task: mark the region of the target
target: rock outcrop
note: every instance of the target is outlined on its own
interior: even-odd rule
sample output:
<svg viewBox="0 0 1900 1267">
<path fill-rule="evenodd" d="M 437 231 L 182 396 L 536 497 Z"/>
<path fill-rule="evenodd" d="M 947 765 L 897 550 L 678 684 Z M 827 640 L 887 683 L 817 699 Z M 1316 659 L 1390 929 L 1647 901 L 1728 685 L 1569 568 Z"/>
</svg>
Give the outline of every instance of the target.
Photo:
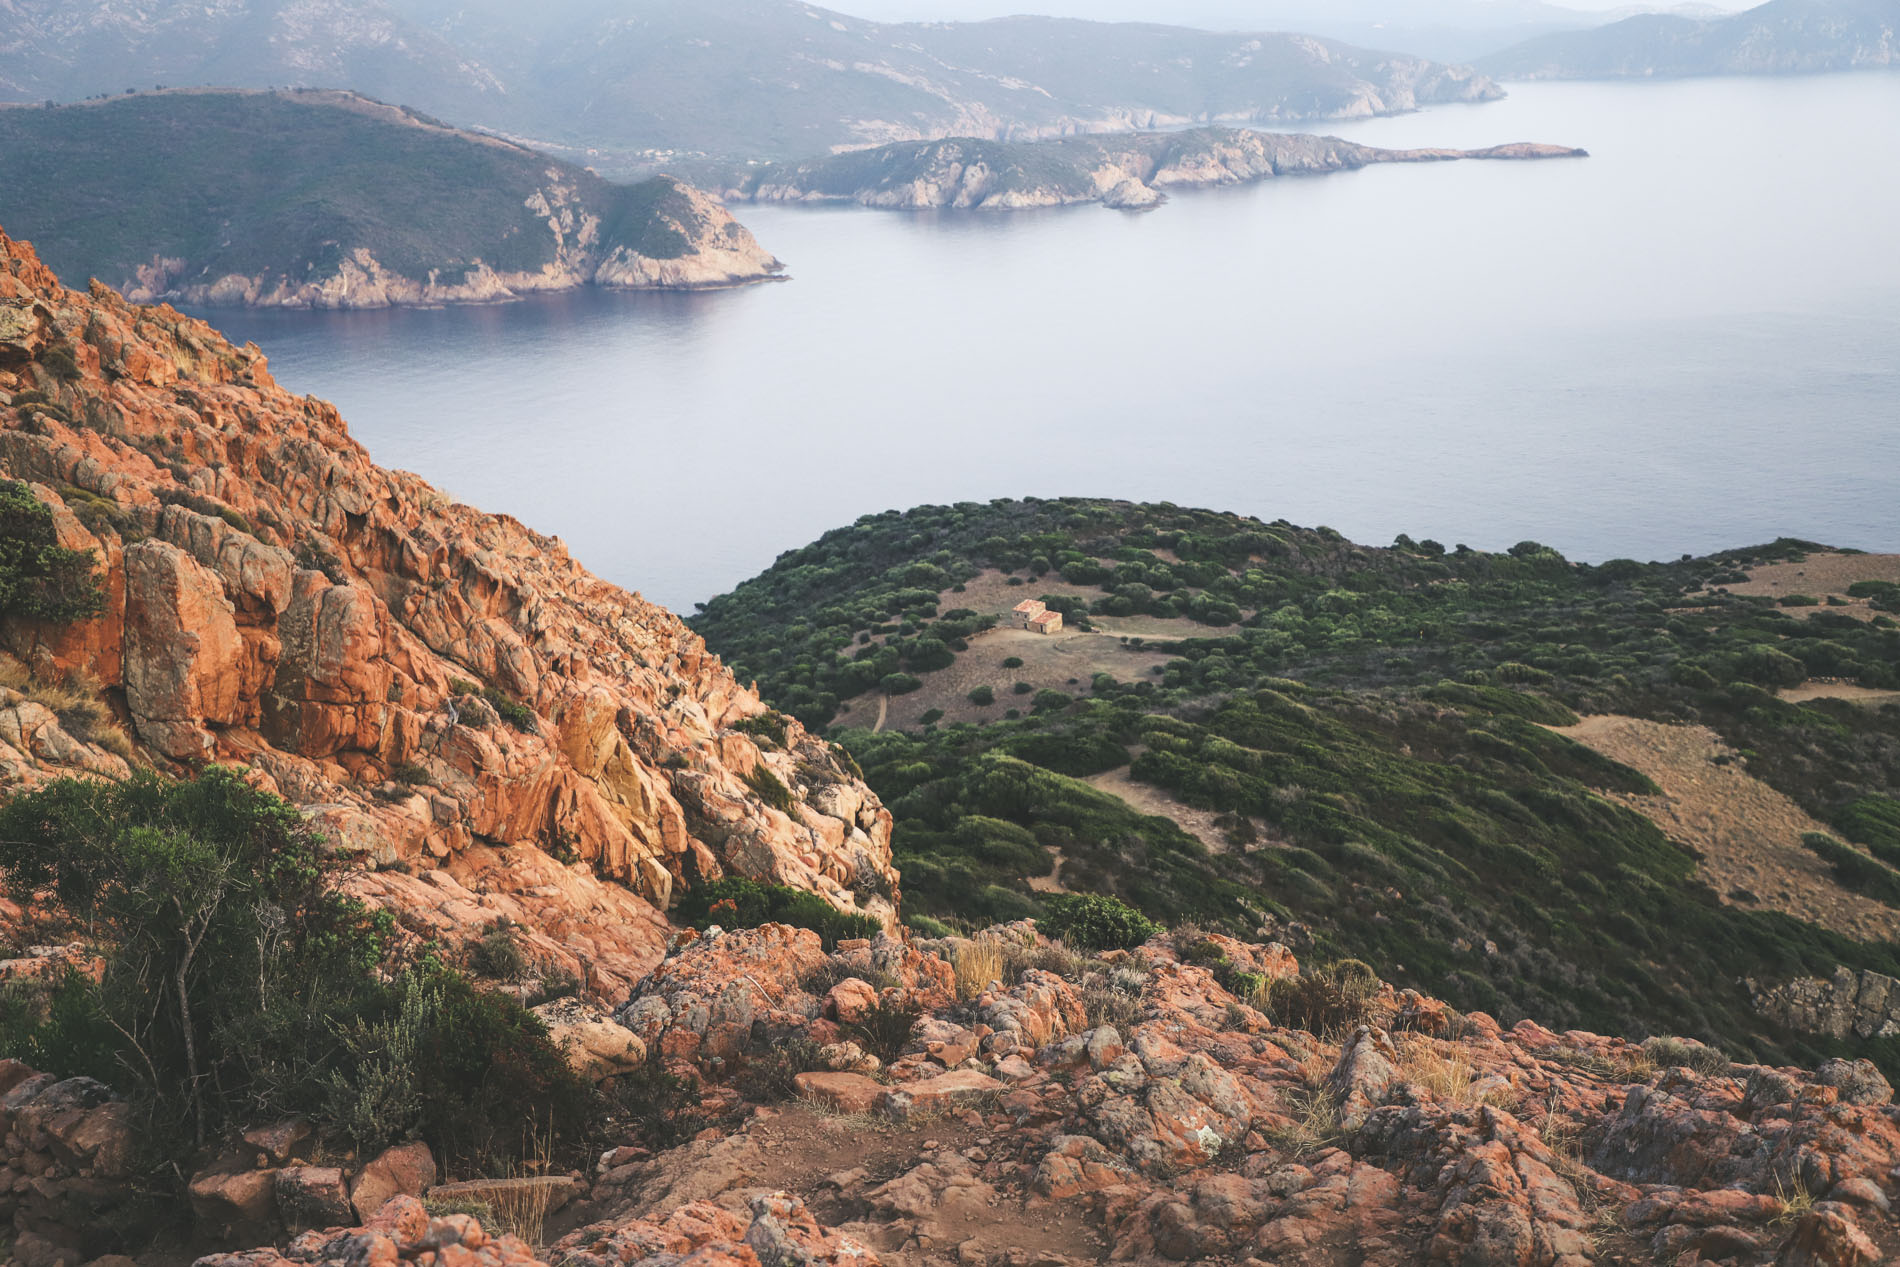
<svg viewBox="0 0 1900 1267">
<path fill-rule="evenodd" d="M 1579 148 L 1520 142 L 1471 151 L 1449 149 L 1380 149 L 1328 137 L 1225 128 L 1200 128 L 1186 131 L 1073 137 L 1035 142 L 956 139 L 897 144 L 804 162 L 752 168 L 730 183 L 725 195 L 730 201 L 815 203 L 848 202 L 884 209 L 972 208 L 1010 210 L 1096 202 L 1117 209 L 1146 210 L 1160 205 L 1169 190 L 1253 183 L 1278 176 L 1355 170 L 1371 164 L 1483 160 L 1519 161 L 1588 156 Z"/>
<path fill-rule="evenodd" d="M 1889 1038 L 1900 1033 L 1900 980 L 1871 970 L 1856 971 L 1840 966 L 1830 978 L 1799 978 L 1772 984 L 1751 980 L 1747 983 L 1754 1006 L 1761 1015 L 1800 1033 L 1822 1034 L 1835 1038 Z"/>
<path fill-rule="evenodd" d="M 584 571 L 558 541 L 448 499 L 415 476 L 374 466 L 330 405 L 281 391 L 254 347 L 234 348 L 206 325 L 165 308 L 137 307 L 101 285 L 84 294 L 62 289 L 26 244 L 0 237 L 0 477 L 25 482 L 53 511 L 60 544 L 95 554 L 105 614 L 69 626 L 0 619 L 0 645 L 16 682 L 93 683 L 146 759 L 178 772 L 207 761 L 236 764 L 304 810 L 336 851 L 360 863 L 348 886 L 420 935 L 459 945 L 506 920 L 543 973 L 573 975 L 591 995 L 617 1003 L 661 958 L 668 930 L 662 913 L 681 883 L 735 874 L 790 884 L 892 925 L 897 892 L 888 813 L 825 743 L 765 709 L 675 616 Z M 51 711 L 10 687 L 0 698 L 0 768 L 16 786 L 70 773 L 123 776 L 125 759 L 66 730 Z"/>
</svg>

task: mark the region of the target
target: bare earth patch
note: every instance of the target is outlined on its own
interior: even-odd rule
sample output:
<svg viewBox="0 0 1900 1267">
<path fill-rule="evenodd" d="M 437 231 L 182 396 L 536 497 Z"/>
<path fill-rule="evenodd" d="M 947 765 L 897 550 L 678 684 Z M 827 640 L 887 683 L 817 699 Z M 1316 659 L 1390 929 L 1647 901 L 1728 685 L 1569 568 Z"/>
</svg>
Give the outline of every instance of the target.
<svg viewBox="0 0 1900 1267">
<path fill-rule="evenodd" d="M 1724 586 L 1735 595 L 1778 598 L 1801 594 L 1824 602 L 1831 595 L 1844 601 L 1844 606 L 1797 607 L 1785 609 L 1792 615 L 1804 618 L 1818 611 L 1832 611 L 1866 621 L 1877 615 L 1866 600 L 1847 597 L 1847 589 L 1857 581 L 1885 581 L 1900 584 L 1900 554 L 1853 554 L 1828 552 L 1811 555 L 1801 561 L 1771 564 L 1751 570 L 1747 581 Z"/>
<path fill-rule="evenodd" d="M 800 1196 L 822 1223 L 842 1230 L 874 1250 L 890 1267 L 920 1267 L 958 1261 L 987 1261 L 996 1252 L 1023 1251 L 1022 1263 L 1076 1264 L 1106 1261 L 1110 1249 L 1101 1231 L 1086 1220 L 1082 1203 L 1033 1200 L 1021 1182 L 991 1184 L 960 1181 L 933 1191 L 934 1185 L 900 1184 L 895 1191 L 882 1186 L 931 1161 L 947 1173 L 1000 1149 L 996 1131 L 977 1114 L 954 1114 L 902 1124 L 871 1115 L 842 1115 L 793 1099 L 750 1120 L 740 1132 L 710 1146 L 695 1145 L 656 1159 L 643 1199 L 630 1204 L 634 1212 L 652 1214 L 672 1207 L 681 1198 L 701 1198 L 740 1212 L 759 1191 L 784 1190 Z"/>
<path fill-rule="evenodd" d="M 1651 818 L 1670 838 L 1700 854 L 1700 874 L 1725 903 L 1780 911 L 1863 941 L 1900 936 L 1900 911 L 1842 888 L 1834 881 L 1830 867 L 1801 843 L 1802 833 L 1829 831 L 1784 795 L 1747 773 L 1741 762 L 1710 728 L 1657 723 L 1615 715 L 1585 717 L 1578 726 L 1551 729 L 1645 774 L 1663 790 L 1660 796 L 1603 793 Z M 1758 898 L 1753 904 L 1734 895 L 1742 889 Z"/>
<path fill-rule="evenodd" d="M 1900 690 L 1875 689 L 1845 682 L 1828 680 L 1811 680 L 1796 687 L 1786 688 L 1778 692 L 1780 699 L 1792 703 L 1800 703 L 1819 698 L 1839 699 L 1877 709 L 1891 702 L 1900 702 Z"/>
<path fill-rule="evenodd" d="M 1185 805 L 1159 789 L 1133 781 L 1126 766 L 1086 778 L 1091 786 L 1115 796 L 1143 814 L 1168 818 L 1204 844 L 1216 855 L 1233 852 L 1225 834 L 1216 824 L 1217 814 Z"/>
<path fill-rule="evenodd" d="M 1036 690 L 1057 689 L 1080 698 L 1088 696 L 1090 679 L 1097 673 L 1109 673 L 1121 681 L 1141 681 L 1172 656 L 1124 646 L 1123 637 L 1167 641 L 1218 633 L 1189 619 L 1091 617 L 1095 632 L 1067 629 L 1050 636 L 1004 626 L 970 638 L 970 646 L 949 668 L 920 675 L 924 687 L 909 694 L 890 698 L 882 708 L 878 693 L 869 692 L 849 700 L 841 712 L 847 724 L 914 730 L 925 711 L 942 710 L 944 723 L 998 721 L 1013 707 L 1027 715 Z M 987 571 L 967 582 L 965 592 L 945 591 L 938 597 L 941 612 L 964 608 L 1003 619 L 1018 602 L 1046 594 L 1095 598 L 1101 591 L 1068 585 L 1054 575 L 1019 586 L 1008 586 L 1001 572 Z M 979 707 L 968 700 L 969 691 L 986 684 L 995 692 L 994 704 Z M 1019 696 L 1012 692 L 1016 682 L 1028 682 L 1032 691 Z M 1023 660 L 1021 668 L 1005 669 L 1001 661 L 1013 657 Z"/>
</svg>

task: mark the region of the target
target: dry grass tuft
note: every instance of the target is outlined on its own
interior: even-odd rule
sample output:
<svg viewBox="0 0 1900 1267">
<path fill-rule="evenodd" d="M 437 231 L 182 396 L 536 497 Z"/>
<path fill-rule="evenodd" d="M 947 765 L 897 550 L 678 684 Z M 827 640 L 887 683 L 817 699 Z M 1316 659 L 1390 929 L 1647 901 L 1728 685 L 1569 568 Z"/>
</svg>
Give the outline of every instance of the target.
<svg viewBox="0 0 1900 1267">
<path fill-rule="evenodd" d="M 47 682 L 34 675 L 21 661 L 9 656 L 0 656 L 0 687 L 18 691 L 28 699 L 55 714 L 62 728 L 75 739 L 101 747 L 129 761 L 133 756 L 133 747 L 129 738 L 116 722 L 101 698 L 103 687 L 92 675 L 78 671 L 61 682 Z"/>
<path fill-rule="evenodd" d="M 1271 1143 L 1296 1158 L 1307 1156 L 1333 1146 L 1344 1138 L 1336 1103 L 1325 1090 L 1309 1089 L 1284 1093 L 1288 1119 L 1287 1123 L 1269 1128 L 1265 1133 Z"/>
<path fill-rule="evenodd" d="M 1812 1210 L 1816 1202 L 1816 1196 L 1797 1180 L 1784 1181 L 1778 1172 L 1775 1177 L 1775 1198 L 1780 1208 L 1770 1223 L 1783 1226 L 1796 1224 Z"/>
<path fill-rule="evenodd" d="M 997 938 L 982 936 L 958 946 L 952 957 L 952 965 L 955 976 L 957 998 L 963 1002 L 978 998 L 992 982 L 1000 982 L 1004 975 L 1006 956 L 1003 944 Z"/>
<path fill-rule="evenodd" d="M 1399 1071 L 1406 1080 L 1426 1089 L 1438 1100 L 1447 1104 L 1474 1107 L 1486 1104 L 1502 1108 L 1512 1107 L 1519 1099 L 1511 1087 L 1495 1085 L 1479 1089 L 1477 1085 L 1482 1079 L 1471 1063 L 1468 1053 L 1461 1046 L 1445 1044 L 1418 1034 L 1406 1034 L 1398 1039 Z"/>
</svg>

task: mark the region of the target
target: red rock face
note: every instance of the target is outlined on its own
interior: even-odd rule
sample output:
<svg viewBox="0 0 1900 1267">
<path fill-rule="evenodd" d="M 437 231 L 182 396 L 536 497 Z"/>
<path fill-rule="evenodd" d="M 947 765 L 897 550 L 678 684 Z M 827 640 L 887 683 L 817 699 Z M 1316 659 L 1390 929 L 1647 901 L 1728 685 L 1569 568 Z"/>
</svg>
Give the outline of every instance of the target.
<svg viewBox="0 0 1900 1267">
<path fill-rule="evenodd" d="M 148 757 L 180 772 L 204 760 L 240 764 L 309 813 L 336 848 L 368 864 L 352 885 L 421 933 L 463 941 L 503 915 L 528 924 L 529 953 L 614 1001 L 662 956 L 665 906 L 682 880 L 736 873 L 796 886 L 892 924 L 897 877 L 889 861 L 890 815 L 823 743 L 789 721 L 783 746 L 732 729 L 765 709 L 674 615 L 587 573 L 556 540 L 450 500 L 415 476 L 374 466 L 330 405 L 280 390 L 255 347 L 234 348 L 208 326 L 167 308 L 135 307 L 96 283 L 90 295 L 63 290 L 26 245 L 0 236 L 0 476 L 27 482 L 54 511 L 62 544 L 96 552 L 108 603 L 104 616 L 66 627 L 0 619 L 0 647 L 47 681 L 84 671 L 100 681 Z M 0 767 L 26 783 L 83 768 L 110 774 L 116 759 L 46 734 L 9 742 L 25 725 L 0 729 Z M 747 780 L 762 765 L 793 793 L 787 809 L 764 803 Z"/>
</svg>

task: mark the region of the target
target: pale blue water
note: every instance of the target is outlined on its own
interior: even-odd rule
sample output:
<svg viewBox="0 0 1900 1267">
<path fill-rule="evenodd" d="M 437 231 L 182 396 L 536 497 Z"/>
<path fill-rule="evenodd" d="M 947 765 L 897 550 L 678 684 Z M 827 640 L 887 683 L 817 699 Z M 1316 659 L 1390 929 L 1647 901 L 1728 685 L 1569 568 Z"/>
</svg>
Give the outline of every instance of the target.
<svg viewBox="0 0 1900 1267">
<path fill-rule="evenodd" d="M 498 307 L 354 314 L 211 313 L 234 337 L 259 341 L 284 385 L 334 399 L 379 462 L 415 470 L 460 498 L 560 535 L 594 571 L 683 610 L 763 568 L 777 555 L 863 513 L 930 502 L 1069 493 L 1173 501 L 1329 526 L 1376 544 L 1402 532 L 1493 549 L 1534 537 L 1579 558 L 1666 557 L 1788 535 L 1900 551 L 1900 74 L 1654 84 L 1516 86 L 1510 100 L 1331 129 L 1372 144 L 1475 146 L 1528 138 L 1590 147 L 1589 161 L 1396 167 L 1181 196 L 1143 217 L 1088 207 L 1038 213 L 907 215 L 852 209 L 739 208 L 742 219 L 792 268 L 793 282 L 697 296 L 585 293 Z"/>
</svg>

